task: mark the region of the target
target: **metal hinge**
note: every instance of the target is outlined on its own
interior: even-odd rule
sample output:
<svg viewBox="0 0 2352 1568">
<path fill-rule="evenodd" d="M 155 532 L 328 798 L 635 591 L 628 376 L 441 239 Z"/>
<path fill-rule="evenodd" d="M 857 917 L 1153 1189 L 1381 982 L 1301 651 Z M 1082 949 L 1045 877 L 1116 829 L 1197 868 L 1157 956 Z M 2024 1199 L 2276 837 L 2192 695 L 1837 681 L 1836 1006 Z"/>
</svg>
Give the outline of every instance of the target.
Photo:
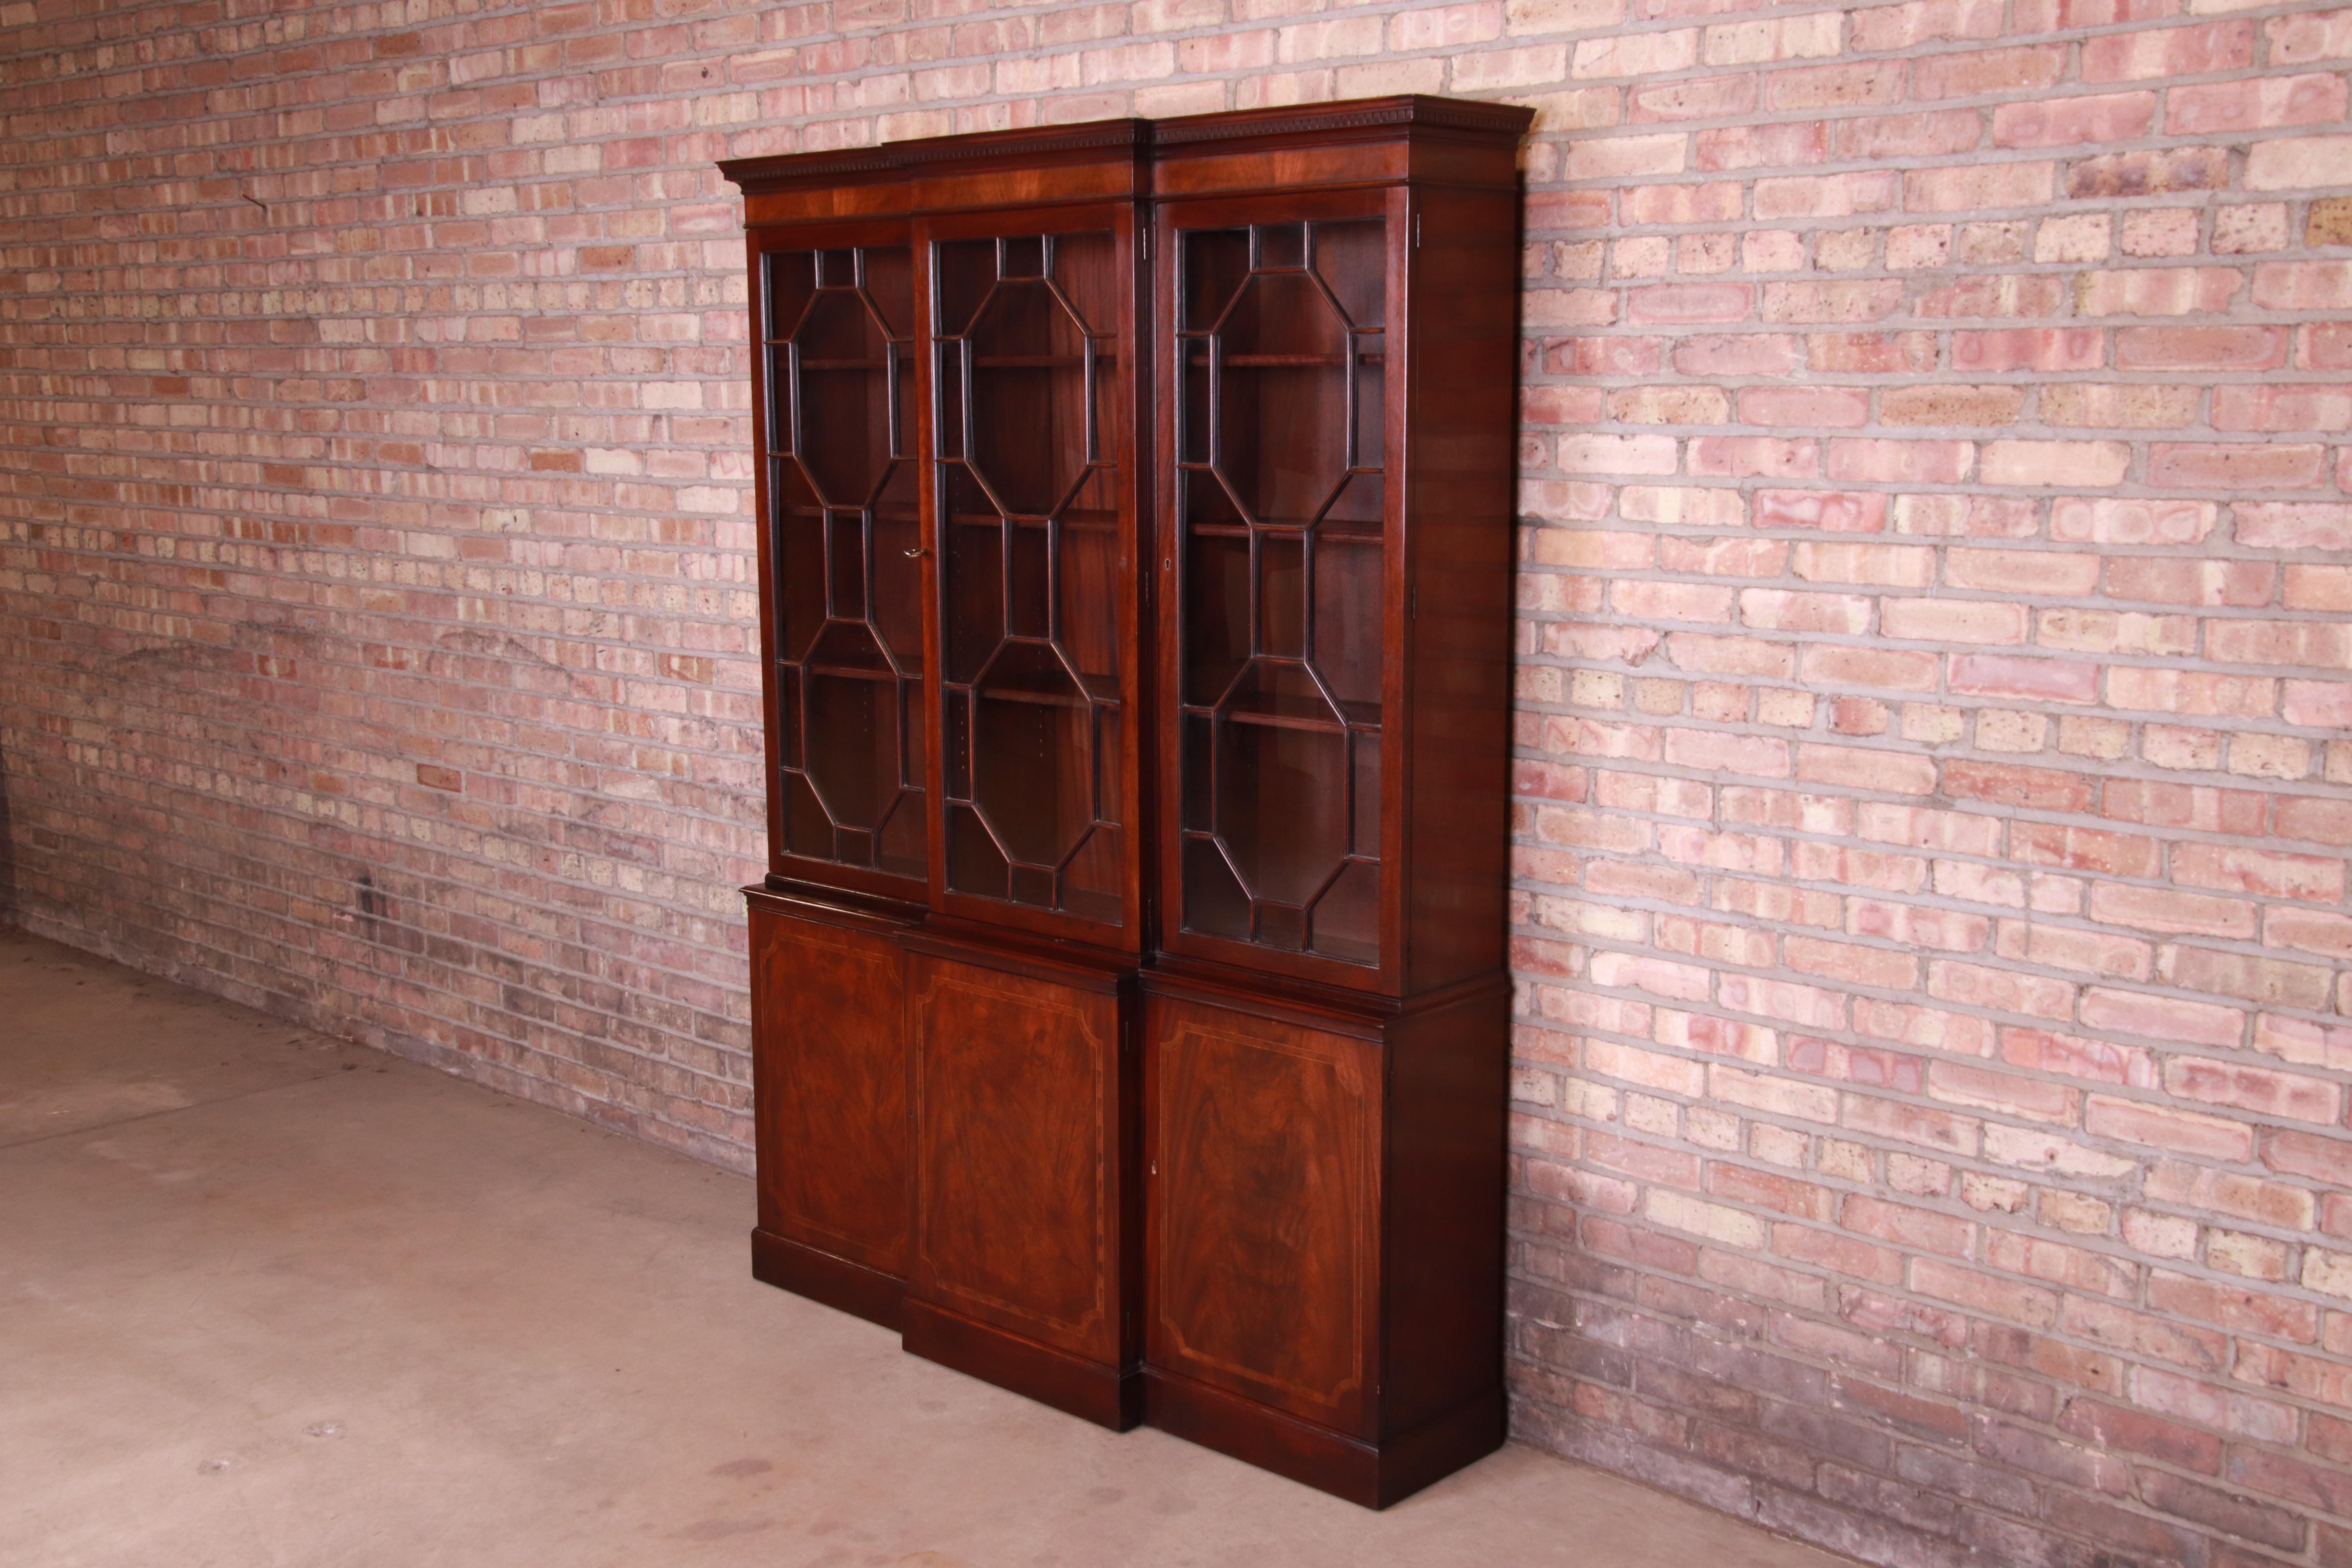
<svg viewBox="0 0 2352 1568">
<path fill-rule="evenodd" d="M 1416 211 L 1413 219 L 1413 248 L 1419 248 L 1422 244 L 1422 215 Z"/>
</svg>

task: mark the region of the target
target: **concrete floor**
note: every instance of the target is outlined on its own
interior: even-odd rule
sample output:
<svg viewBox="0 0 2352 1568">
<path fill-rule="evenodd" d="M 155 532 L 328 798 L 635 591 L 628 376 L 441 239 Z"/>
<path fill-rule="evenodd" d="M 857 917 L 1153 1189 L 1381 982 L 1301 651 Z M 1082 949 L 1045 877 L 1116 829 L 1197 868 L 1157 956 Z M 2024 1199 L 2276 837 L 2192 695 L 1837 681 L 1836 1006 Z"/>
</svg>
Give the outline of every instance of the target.
<svg viewBox="0 0 2352 1568">
<path fill-rule="evenodd" d="M 0 1563 L 69 1565 L 435 1565 L 854 1564 L 894 1568 L 1214 1564 L 1399 1565 L 1572 1563 L 1581 1568 L 1831 1568 L 1841 1561 L 1636 1486 L 1516 1447 L 1377 1516 L 1148 1429 L 1117 1436 L 910 1356 L 889 1332 L 753 1282 L 747 1272 L 751 1188 L 742 1177 L 0 928 Z"/>
</svg>

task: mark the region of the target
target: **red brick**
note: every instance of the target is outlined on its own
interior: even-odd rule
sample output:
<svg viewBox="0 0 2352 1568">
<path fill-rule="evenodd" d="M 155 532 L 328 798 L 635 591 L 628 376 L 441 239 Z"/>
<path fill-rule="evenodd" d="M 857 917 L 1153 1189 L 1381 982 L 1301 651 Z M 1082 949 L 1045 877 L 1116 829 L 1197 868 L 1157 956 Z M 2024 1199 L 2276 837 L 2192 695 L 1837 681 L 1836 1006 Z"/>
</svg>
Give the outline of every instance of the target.
<svg viewBox="0 0 2352 1568">
<path fill-rule="evenodd" d="M 1909 1272 L 1911 1288 L 1919 1294 L 1953 1303 L 1977 1312 L 2033 1327 L 2049 1327 L 2056 1321 L 2059 1297 L 2055 1292 L 1989 1275 L 1971 1268 L 1963 1268 L 1923 1258 L 1913 1261 Z"/>
<path fill-rule="evenodd" d="M 2252 22 L 2235 20 L 2164 30 L 2141 30 L 2105 35 L 2084 41 L 2081 69 L 2083 81 L 2095 83 L 2192 76 L 2242 68 L 2252 62 L 2254 37 Z"/>
<path fill-rule="evenodd" d="M 2001 147 L 2036 147 L 2082 143 L 2102 143 L 2136 140 L 2147 134 L 2155 118 L 2156 98 L 2151 91 L 2090 97 L 2057 98 L 1998 106 L 1993 114 L 1993 142 Z"/>
<path fill-rule="evenodd" d="M 2176 488 L 2242 489 L 2315 488 L 2324 482 L 2326 449 L 2316 445 L 2281 444 L 2157 443 L 2150 448 L 2148 477 L 2151 483 Z"/>
<path fill-rule="evenodd" d="M 2262 896 L 2335 902 L 2343 899 L 2346 883 L 2346 864 L 2340 859 L 2276 853 L 2249 847 L 2192 843 L 2174 846 L 2171 852 L 2173 879 L 2185 885 L 2249 892 Z"/>
<path fill-rule="evenodd" d="M 2242 1163 L 2251 1157 L 2252 1147 L 2252 1131 L 2242 1122 L 2153 1104 L 2092 1095 L 2086 1103 L 2084 1127 L 2091 1133 L 2171 1150 L 2192 1156 Z"/>
<path fill-rule="evenodd" d="M 2057 1424 L 2062 1431 L 2095 1441 L 2105 1447 L 2147 1455 L 2180 1468 L 2218 1475 L 2221 1458 L 2221 1438 L 2148 1413 L 2080 1397 L 2070 1402 Z"/>
<path fill-rule="evenodd" d="M 2165 1065 L 2165 1089 L 2180 1098 L 2300 1121 L 2333 1123 L 2342 1115 L 2342 1095 L 2336 1086 L 2325 1080 L 2241 1065 L 2178 1056 Z"/>
<path fill-rule="evenodd" d="M 2046 89 L 2056 82 L 2067 65 L 2065 47 L 2043 45 L 1955 54 L 1937 54 L 1915 62 L 1913 68 L 1913 93 L 1921 100 L 1979 96 L 2017 90 Z"/>
</svg>

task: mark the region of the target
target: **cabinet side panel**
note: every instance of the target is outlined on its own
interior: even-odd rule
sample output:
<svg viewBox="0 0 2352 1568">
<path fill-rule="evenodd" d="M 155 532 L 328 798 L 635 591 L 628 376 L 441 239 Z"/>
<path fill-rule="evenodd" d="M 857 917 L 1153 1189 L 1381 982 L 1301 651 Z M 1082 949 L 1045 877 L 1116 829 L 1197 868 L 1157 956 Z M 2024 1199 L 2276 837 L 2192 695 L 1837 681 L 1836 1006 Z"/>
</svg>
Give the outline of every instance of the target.
<svg viewBox="0 0 2352 1568">
<path fill-rule="evenodd" d="M 1408 622 L 1411 655 L 1407 993 L 1424 991 L 1501 967 L 1504 961 L 1507 817 L 1517 237 L 1516 200 L 1505 192 L 1417 191 L 1418 233 L 1412 292 L 1408 528 L 1413 580 Z"/>
<path fill-rule="evenodd" d="M 787 917 L 755 906 L 751 912 L 755 1102 L 757 1118 L 760 1226 L 767 1231 L 889 1275 L 904 1276 L 908 1234 L 907 1056 L 901 1026 L 902 954 L 896 940 L 871 931 Z"/>
<path fill-rule="evenodd" d="M 1385 1367 L 1382 1436 L 1391 1437 L 1412 1431 L 1481 1398 L 1499 1400 L 1501 1388 L 1509 1006 L 1507 985 L 1499 980 L 1491 991 L 1393 1025 L 1390 1047 Z"/>
<path fill-rule="evenodd" d="M 1380 1119 L 1382 1102 L 1379 1045 L 1216 1007 L 1154 997 L 1147 1004 L 1150 1237 L 1149 1363 L 1350 1434 L 1368 1435 L 1377 1314 Z"/>
<path fill-rule="evenodd" d="M 957 1314 L 1106 1363 L 1118 1361 L 1120 1291 L 1117 1121 L 1120 997 L 926 954 L 908 956 L 908 1016 L 916 1047 L 918 1235 L 909 1283 L 917 1297 Z"/>
</svg>

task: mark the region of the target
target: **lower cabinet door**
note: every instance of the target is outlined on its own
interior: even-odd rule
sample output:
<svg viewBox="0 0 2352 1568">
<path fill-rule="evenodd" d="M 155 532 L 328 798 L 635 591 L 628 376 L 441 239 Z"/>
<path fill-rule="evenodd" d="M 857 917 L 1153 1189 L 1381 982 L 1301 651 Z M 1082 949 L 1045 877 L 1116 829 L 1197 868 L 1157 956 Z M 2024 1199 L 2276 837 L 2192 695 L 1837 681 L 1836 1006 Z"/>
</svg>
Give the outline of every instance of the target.
<svg viewBox="0 0 2352 1568">
<path fill-rule="evenodd" d="M 911 950 L 907 956 L 907 1014 L 914 1054 L 916 1224 L 906 1325 L 907 1348 L 1113 1426 L 1131 1426 L 1140 1410 L 1127 1323 L 1134 1251 L 1126 1211 L 1133 1200 L 1132 1076 L 1124 1046 L 1130 990 L 1115 973 L 1060 972 L 1059 966 Z"/>
<path fill-rule="evenodd" d="M 1150 1298 L 1144 1350 L 1148 1365 L 1351 1436 L 1372 1435 L 1379 1331 L 1381 1053 L 1379 1043 L 1201 1003 L 1153 995 L 1146 1000 Z"/>
<path fill-rule="evenodd" d="M 878 1321 L 894 1323 L 912 1231 L 908 1172 L 908 1054 L 903 1029 L 903 956 L 897 932 L 790 915 L 756 898 L 751 906 L 754 1095 L 758 1131 L 759 1232 L 754 1259 L 761 1278 Z"/>
</svg>

